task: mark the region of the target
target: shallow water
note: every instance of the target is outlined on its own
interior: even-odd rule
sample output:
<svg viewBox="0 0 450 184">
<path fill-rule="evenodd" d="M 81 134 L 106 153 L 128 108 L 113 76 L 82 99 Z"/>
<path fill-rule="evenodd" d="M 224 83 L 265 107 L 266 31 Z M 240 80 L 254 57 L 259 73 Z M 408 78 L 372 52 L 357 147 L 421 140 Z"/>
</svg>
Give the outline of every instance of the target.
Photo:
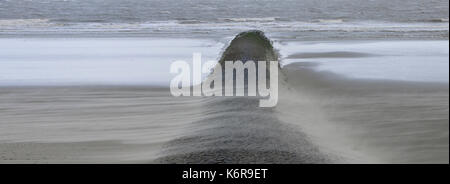
<svg viewBox="0 0 450 184">
<path fill-rule="evenodd" d="M 213 61 L 218 61 L 221 53 L 228 40 L 195 39 L 177 38 L 148 38 L 144 39 L 132 38 L 9 38 L 0 40 L 0 50 L 4 51 L 0 53 L 0 86 L 98 85 L 135 85 L 168 86 L 171 79 L 176 75 L 169 72 L 171 63 L 178 60 L 182 60 L 192 64 L 192 56 L 194 52 L 202 53 L 202 62 Z M 297 42 L 275 40 L 275 47 L 283 57 L 281 62 L 282 66 L 295 62 L 302 62 L 314 64 L 316 70 L 334 72 L 352 78 L 436 82 L 448 83 L 448 57 L 448 41 L 363 41 Z M 204 72 L 203 77 L 209 74 Z"/>
<path fill-rule="evenodd" d="M 419 41 L 409 40 L 407 41 L 356 41 L 326 42 L 289 42 L 276 44 L 284 58 L 283 57 L 282 65 L 288 65 L 289 63 L 300 62 L 315 64 L 317 71 L 328 71 L 343 75 L 350 78 L 365 79 L 392 80 L 449 83 L 449 50 L 449 41 Z"/>
</svg>

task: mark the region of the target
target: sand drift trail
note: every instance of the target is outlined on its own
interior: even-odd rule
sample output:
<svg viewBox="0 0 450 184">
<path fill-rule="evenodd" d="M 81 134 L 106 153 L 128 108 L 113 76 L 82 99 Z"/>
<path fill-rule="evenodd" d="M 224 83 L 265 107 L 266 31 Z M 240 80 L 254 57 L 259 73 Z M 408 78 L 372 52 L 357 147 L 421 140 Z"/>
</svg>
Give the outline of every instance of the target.
<svg viewBox="0 0 450 184">
<path fill-rule="evenodd" d="M 157 159 L 155 163 L 325 163 L 331 161 L 313 146 L 305 134 L 279 120 L 273 108 L 262 108 L 258 106 L 259 97 L 207 97 L 198 100 L 204 110 L 201 120 L 192 122 L 193 131 L 190 135 L 171 141 L 164 146 L 163 157 Z M 218 65 L 224 65 L 224 61 L 235 61 L 239 60 L 243 62 L 264 61 L 278 61 L 278 55 L 271 43 L 261 31 L 247 31 L 237 35 L 223 53 Z M 284 77 L 279 76 L 279 86 L 285 85 Z"/>
</svg>

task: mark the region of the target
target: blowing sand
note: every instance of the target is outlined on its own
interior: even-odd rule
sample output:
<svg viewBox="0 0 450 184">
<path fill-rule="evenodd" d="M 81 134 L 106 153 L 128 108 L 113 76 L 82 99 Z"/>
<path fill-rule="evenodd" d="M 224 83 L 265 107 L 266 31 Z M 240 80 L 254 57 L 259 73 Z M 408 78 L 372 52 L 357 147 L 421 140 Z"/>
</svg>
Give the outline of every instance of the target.
<svg viewBox="0 0 450 184">
<path fill-rule="evenodd" d="M 448 41 L 362 41 L 316 42 L 278 42 L 274 45 L 284 57 L 279 86 L 279 101 L 275 108 L 258 108 L 258 99 L 239 98 L 172 97 L 168 88 L 151 86 L 165 86 L 171 78 L 168 67 L 174 59 L 192 60 L 192 52 L 203 52 L 204 61 L 218 57 L 223 44 L 218 42 L 192 39 L 163 39 L 95 38 L 64 39 L 35 38 L 31 39 L 2 39 L 0 61 L 0 163 L 449 163 L 449 128 Z"/>
<path fill-rule="evenodd" d="M 280 84 L 280 99 L 276 108 L 268 110 L 259 109 L 253 101 L 213 98 L 171 97 L 167 88 L 121 86 L 123 87 L 88 87 L 0 87 L 0 117 L 0 163 L 260 163 L 448 163 L 449 147 L 449 119 L 449 91 L 447 83 L 428 83 L 348 79 L 328 72 L 316 72 L 306 63 L 299 63 L 285 66 L 282 70 L 286 77 Z"/>
<path fill-rule="evenodd" d="M 281 102 L 277 108 L 281 118 L 286 122 L 292 123 L 297 125 L 311 136 L 322 148 L 338 155 L 342 155 L 353 162 L 364 163 L 448 163 L 449 129 L 449 92 L 448 83 L 434 83 L 406 82 L 379 80 L 353 80 L 328 72 L 313 72 L 309 63 L 296 63 L 285 67 L 289 85 L 288 95 L 281 95 Z"/>
</svg>

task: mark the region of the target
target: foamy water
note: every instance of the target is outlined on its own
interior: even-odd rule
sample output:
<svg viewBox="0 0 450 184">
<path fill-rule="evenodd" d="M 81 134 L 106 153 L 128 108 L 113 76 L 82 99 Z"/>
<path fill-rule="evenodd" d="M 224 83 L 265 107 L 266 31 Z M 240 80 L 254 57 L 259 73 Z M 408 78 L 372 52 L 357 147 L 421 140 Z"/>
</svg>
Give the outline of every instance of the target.
<svg viewBox="0 0 450 184">
<path fill-rule="evenodd" d="M 174 0 L 162 1 L 150 0 L 146 1 L 132 0 L 37 0 L 31 1 L 24 0 L 2 1 L 0 5 L 0 37 L 140 37 L 202 37 L 215 38 L 232 35 L 251 29 L 258 29 L 264 31 L 273 38 L 301 40 L 382 39 L 390 38 L 413 39 L 448 39 L 448 0 L 430 1 L 413 0 L 408 2 L 396 0 L 367 1 L 349 0 L 339 1 L 317 0 L 284 0 L 280 1 L 264 0 L 257 3 L 250 0 L 224 0 L 206 1 L 196 0 L 182 1 Z"/>
<path fill-rule="evenodd" d="M 258 29 L 266 32 L 274 38 L 293 40 L 348 39 L 378 39 L 387 38 L 422 39 L 426 38 L 439 39 L 443 39 L 448 38 L 449 22 L 423 22 L 401 23 L 381 21 L 344 21 L 340 19 L 332 20 L 315 20 L 307 22 L 299 21 L 280 21 L 270 18 L 245 18 L 241 19 L 215 22 L 205 22 L 193 20 L 178 20 L 139 22 L 121 23 L 101 23 L 96 22 L 90 23 L 63 23 L 53 22 L 47 19 L 24 19 L 0 20 L 0 36 L 15 37 L 25 36 L 30 37 L 122 37 L 169 36 L 176 37 L 221 37 L 235 34 L 242 31 L 253 29 Z"/>
</svg>

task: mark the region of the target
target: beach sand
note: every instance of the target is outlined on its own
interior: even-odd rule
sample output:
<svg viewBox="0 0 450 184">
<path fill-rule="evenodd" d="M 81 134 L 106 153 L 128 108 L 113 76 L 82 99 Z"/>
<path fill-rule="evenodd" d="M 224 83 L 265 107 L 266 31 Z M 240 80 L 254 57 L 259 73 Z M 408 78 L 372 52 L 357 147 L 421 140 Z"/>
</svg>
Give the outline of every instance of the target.
<svg viewBox="0 0 450 184">
<path fill-rule="evenodd" d="M 224 43 L 209 40 L 179 39 L 78 38 L 74 39 L 52 38 L 2 39 L 1 49 L 0 63 L 0 163 L 449 163 L 449 133 L 448 41 L 386 41 L 284 42 L 276 42 L 275 46 L 283 56 L 279 89 L 279 100 L 276 108 L 258 108 L 257 100 L 242 98 L 173 97 L 166 86 L 173 75 L 169 73 L 170 62 L 179 59 L 190 61 L 193 52 L 202 52 L 205 60 L 217 58 Z"/>
<path fill-rule="evenodd" d="M 348 79 L 330 72 L 316 72 L 306 63 L 294 63 L 282 69 L 287 78 L 287 82 L 281 82 L 280 97 L 277 107 L 268 111 L 260 109 L 254 104 L 243 101 L 228 101 L 215 98 L 171 97 L 168 88 L 119 86 L 49 87 L 0 87 L 0 114 L 2 118 L 0 126 L 0 163 L 189 163 L 216 162 L 207 159 L 212 155 L 216 160 L 218 152 L 224 156 L 239 154 L 240 158 L 230 158 L 228 162 L 258 163 L 262 161 L 268 163 L 448 163 L 449 148 L 448 135 L 448 98 L 449 91 L 448 84 Z"/>
<path fill-rule="evenodd" d="M 267 163 L 449 163 L 449 0 L 342 0 L 336 1 L 324 0 L 266 1 L 242 0 L 46 0 L 0 0 L 0 163 Z M 243 60 L 278 59 L 280 66 L 278 106 L 271 108 L 259 108 L 259 98 L 231 97 L 172 97 L 168 85 L 179 73 L 171 71 L 173 61 L 186 61 L 192 70 L 194 53 L 200 53 L 202 62 L 217 61 L 227 58 Z M 261 39 L 261 33 L 233 43 L 232 39 L 251 30 L 261 30 L 268 39 Z M 202 73 L 203 79 L 211 73 Z"/>
<path fill-rule="evenodd" d="M 313 140 L 325 150 L 338 155 L 346 155 L 349 161 L 359 163 L 448 163 L 449 129 L 448 115 L 449 111 L 449 92 L 448 83 L 403 82 L 399 81 L 373 80 L 353 80 L 328 72 L 316 72 L 310 69 L 312 64 L 304 63 L 294 63 L 286 67 L 290 90 L 295 92 L 282 95 L 277 109 L 281 118 L 285 122 L 296 124 L 303 130 L 308 133 Z M 291 109 L 300 109 L 295 111 Z"/>
</svg>

